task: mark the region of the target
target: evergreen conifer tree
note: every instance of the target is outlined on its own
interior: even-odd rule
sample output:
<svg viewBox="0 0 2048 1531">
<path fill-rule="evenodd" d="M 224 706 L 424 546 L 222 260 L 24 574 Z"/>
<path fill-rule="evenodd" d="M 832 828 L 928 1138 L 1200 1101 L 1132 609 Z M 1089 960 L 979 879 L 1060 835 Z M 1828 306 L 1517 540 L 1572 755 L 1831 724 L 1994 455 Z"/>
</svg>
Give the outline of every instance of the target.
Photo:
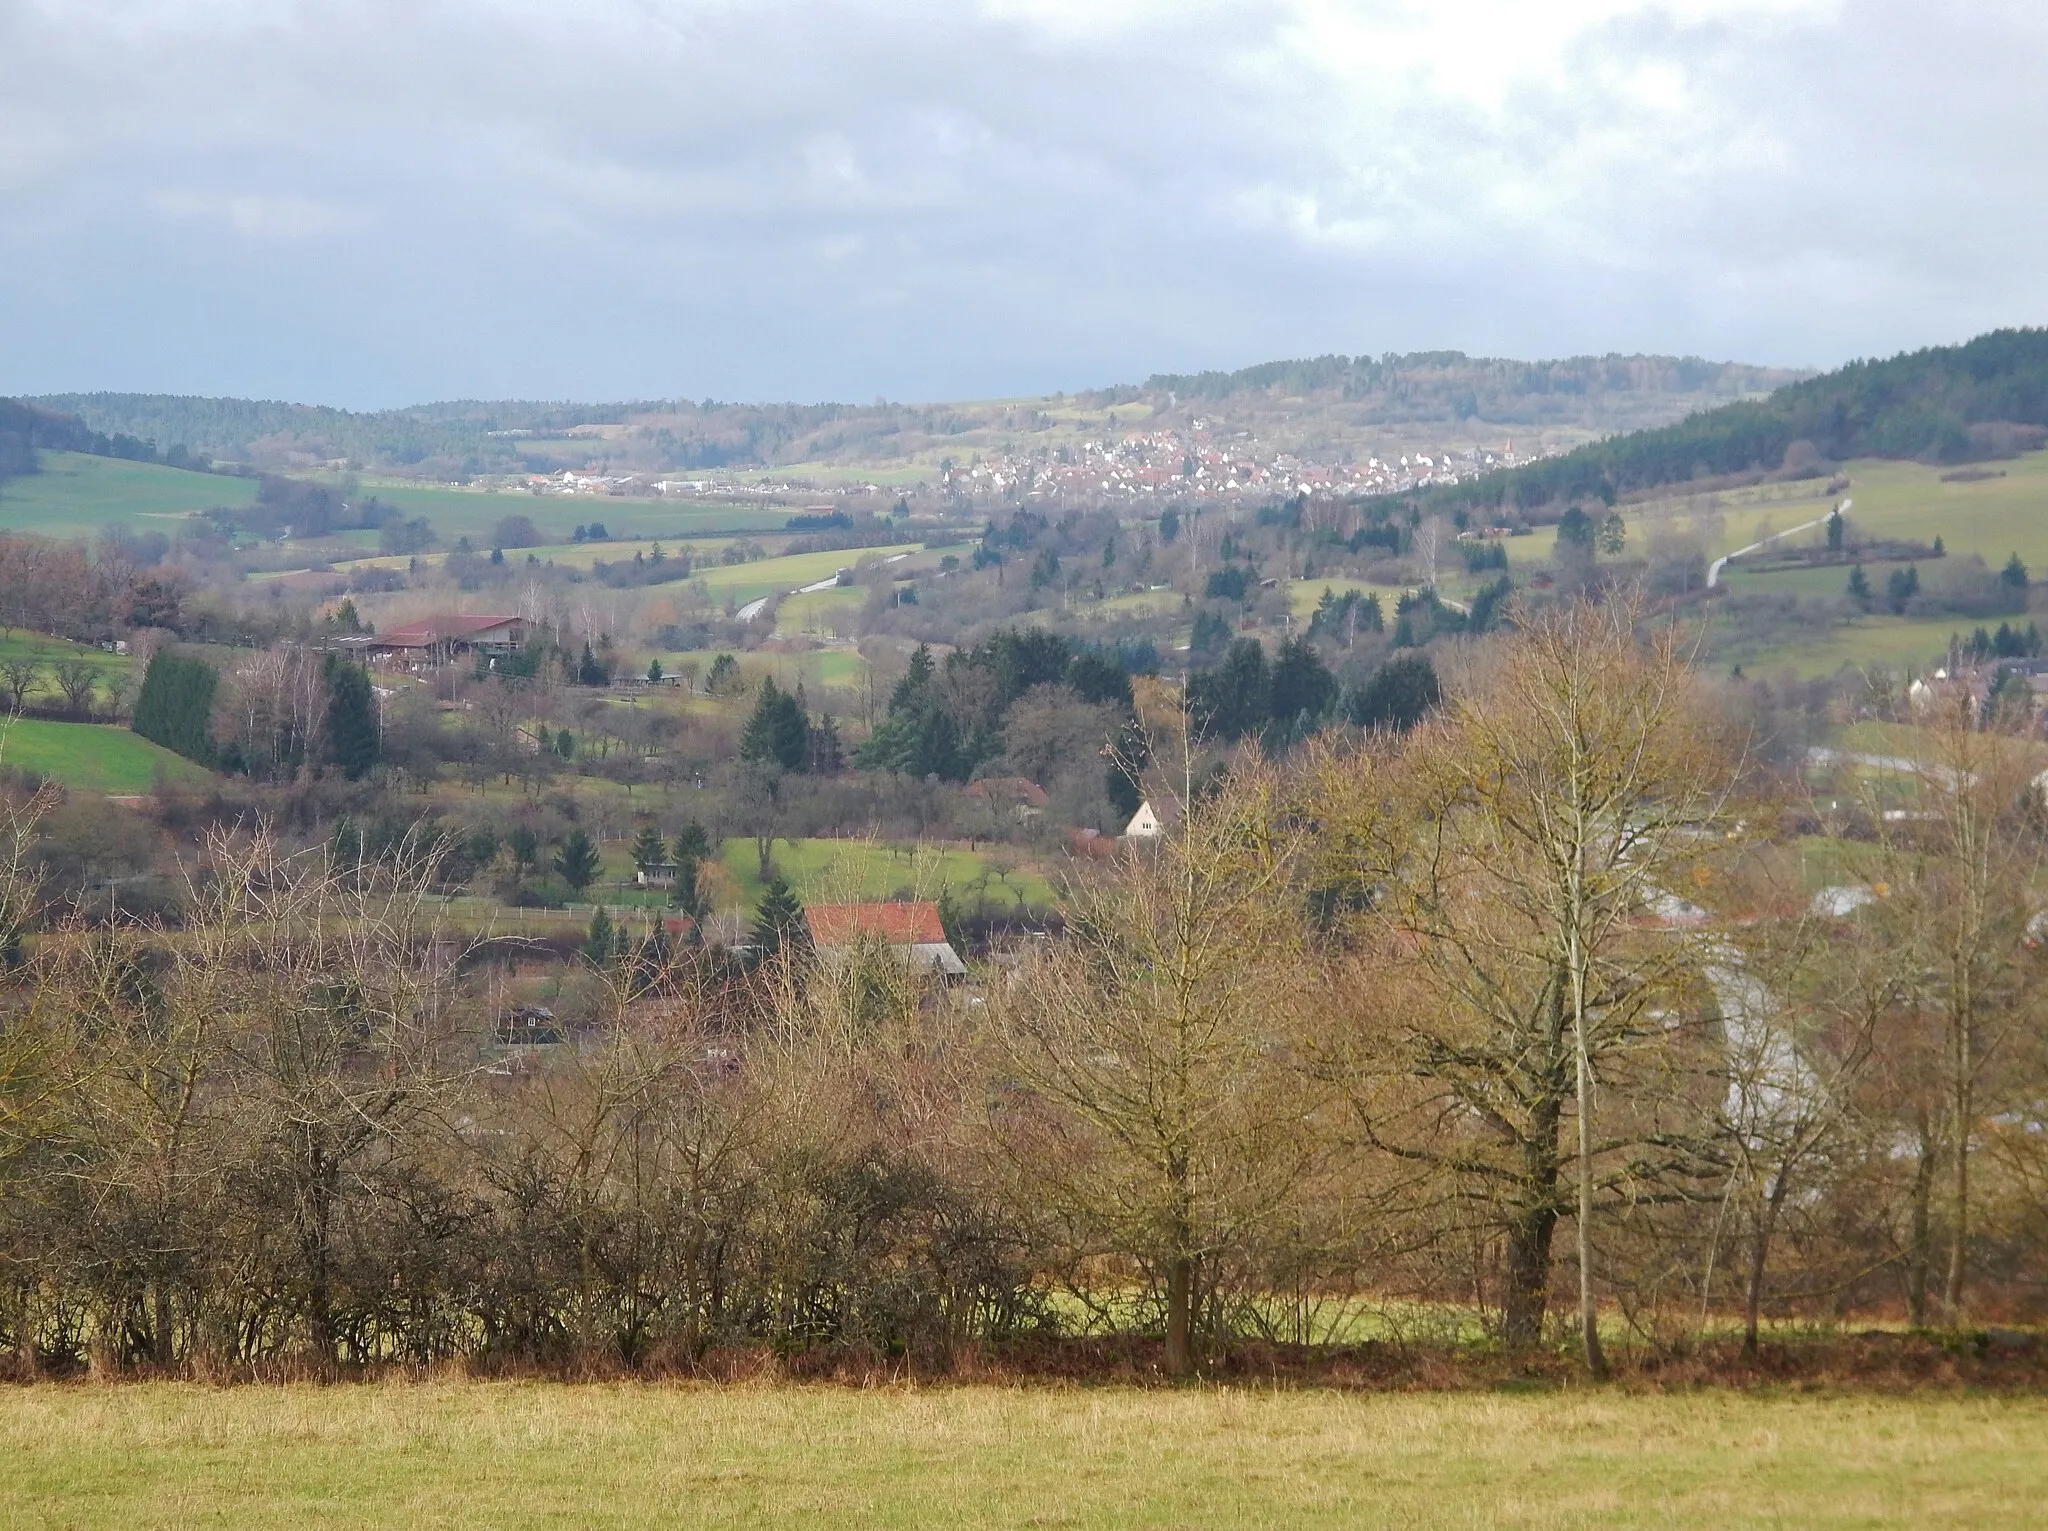
<svg viewBox="0 0 2048 1531">
<path fill-rule="evenodd" d="M 803 907 L 784 878 L 777 877 L 769 882 L 758 904 L 750 936 L 762 960 L 772 959 L 786 951 L 793 956 L 808 952 L 810 943 Z"/>
<path fill-rule="evenodd" d="M 657 828 L 648 824 L 640 829 L 631 847 L 631 854 L 637 868 L 643 872 L 667 862 L 667 852 L 665 840 Z"/>
<path fill-rule="evenodd" d="M 812 769 L 815 774 L 828 776 L 839 774 L 844 768 L 844 751 L 833 715 L 825 713 L 811 735 Z"/>
<path fill-rule="evenodd" d="M 592 916 L 581 950 L 584 956 L 594 965 L 603 966 L 613 958 L 616 941 L 616 930 L 604 907 L 600 905 Z"/>
<path fill-rule="evenodd" d="M 557 872 L 572 890 L 581 893 L 595 880 L 601 868 L 601 858 L 597 848 L 586 831 L 579 827 L 570 831 L 558 850 L 555 863 Z"/>
<path fill-rule="evenodd" d="M 796 697 L 782 690 L 771 677 L 764 679 L 755 706 L 741 737 L 740 756 L 745 761 L 776 765 L 788 771 L 806 771 L 810 763 L 810 729 L 803 707 Z"/>
<path fill-rule="evenodd" d="M 327 753 L 349 781 L 359 780 L 375 765 L 380 748 L 373 690 L 366 670 L 328 655 L 323 668 L 328 695 L 327 718 Z"/>
<path fill-rule="evenodd" d="M 202 661 L 174 656 L 167 651 L 159 651 L 150 663 L 131 718 L 131 731 L 188 758 L 211 766 L 217 754 L 211 735 L 211 709 L 218 678 L 213 668 Z"/>
<path fill-rule="evenodd" d="M 692 819 L 685 822 L 674 841 L 674 854 L 677 861 L 701 861 L 709 858 L 712 853 L 711 841 L 705 828 L 698 820 Z"/>
</svg>

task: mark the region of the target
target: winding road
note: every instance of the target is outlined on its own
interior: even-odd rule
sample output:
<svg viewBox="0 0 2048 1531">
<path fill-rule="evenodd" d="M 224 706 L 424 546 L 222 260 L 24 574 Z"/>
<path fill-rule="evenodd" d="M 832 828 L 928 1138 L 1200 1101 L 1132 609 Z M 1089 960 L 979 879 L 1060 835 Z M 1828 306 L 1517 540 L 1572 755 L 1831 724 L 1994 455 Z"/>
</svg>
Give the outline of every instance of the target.
<svg viewBox="0 0 2048 1531">
<path fill-rule="evenodd" d="M 1706 581 L 1707 588 L 1713 588 L 1717 585 L 1723 569 L 1730 561 L 1758 550 L 1773 542 L 1825 524 L 1829 516 L 1824 516 L 1784 531 L 1773 534 L 1721 557 L 1711 564 Z M 1845 498 L 1830 514 L 1845 513 L 1853 502 Z"/>
</svg>

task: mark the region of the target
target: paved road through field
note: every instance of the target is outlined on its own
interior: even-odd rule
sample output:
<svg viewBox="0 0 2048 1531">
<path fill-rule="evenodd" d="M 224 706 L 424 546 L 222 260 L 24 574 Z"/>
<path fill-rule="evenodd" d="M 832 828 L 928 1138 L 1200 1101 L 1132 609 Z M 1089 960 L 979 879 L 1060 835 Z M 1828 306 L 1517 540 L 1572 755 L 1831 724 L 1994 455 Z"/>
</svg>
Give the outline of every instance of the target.
<svg viewBox="0 0 2048 1531">
<path fill-rule="evenodd" d="M 1782 532 L 1773 534 L 1721 557 L 1711 564 L 1706 583 L 1708 588 L 1715 587 L 1726 564 L 1735 559 L 1758 550 L 1770 543 L 1825 524 L 1828 518 L 1824 516 Z M 1845 499 L 1831 514 L 1847 512 L 1853 502 Z"/>
</svg>

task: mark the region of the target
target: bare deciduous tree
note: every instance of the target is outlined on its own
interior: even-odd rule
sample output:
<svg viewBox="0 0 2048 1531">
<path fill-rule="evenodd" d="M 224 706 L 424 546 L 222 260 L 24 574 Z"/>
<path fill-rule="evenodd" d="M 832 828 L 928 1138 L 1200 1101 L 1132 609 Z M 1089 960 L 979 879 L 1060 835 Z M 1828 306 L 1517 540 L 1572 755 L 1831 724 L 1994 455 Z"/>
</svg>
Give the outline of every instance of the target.
<svg viewBox="0 0 2048 1531">
<path fill-rule="evenodd" d="M 1299 847 L 1279 828 L 1275 781 L 1262 769 L 1246 769 L 1208 801 L 1192 801 L 1179 829 L 1153 846 L 1131 848 L 1107 879 L 1074 889 L 1069 942 L 1034 959 L 1001 1001 L 1000 1032 L 1010 1065 L 1030 1089 L 1030 1101 L 1004 1118 L 1016 1162 L 1079 1253 L 1138 1261 L 1163 1289 L 1167 1369 L 1184 1375 L 1196 1361 L 1196 1322 L 1228 1257 L 1269 1233 L 1316 1158 L 1311 1093 L 1296 1068 L 1303 993 L 1301 918 L 1289 890 Z"/>
</svg>

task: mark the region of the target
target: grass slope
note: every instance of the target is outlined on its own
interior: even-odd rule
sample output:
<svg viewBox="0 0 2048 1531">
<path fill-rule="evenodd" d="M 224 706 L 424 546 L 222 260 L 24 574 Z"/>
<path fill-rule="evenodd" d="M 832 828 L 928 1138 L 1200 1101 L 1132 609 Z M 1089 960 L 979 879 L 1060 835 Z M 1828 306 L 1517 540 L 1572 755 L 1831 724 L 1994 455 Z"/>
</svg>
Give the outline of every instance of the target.
<svg viewBox="0 0 2048 1531">
<path fill-rule="evenodd" d="M 615 539 L 673 537 L 719 531 L 780 531 L 794 511 L 791 506 L 714 504 L 604 496 L 569 496 L 417 486 L 405 480 L 365 476 L 358 481 L 362 490 L 410 515 L 426 516 L 447 544 L 464 535 L 480 548 L 487 548 L 491 530 L 502 517 L 526 515 L 544 535 L 553 534 L 568 545 L 574 525 L 600 521 Z"/>
<path fill-rule="evenodd" d="M 883 547 L 799 554 L 741 564 L 713 566 L 699 570 L 692 578 L 702 582 L 716 599 L 732 598 L 739 605 L 767 595 L 783 594 L 832 576 L 841 567 L 852 567 L 861 562 L 916 551 L 922 543 L 902 543 Z"/>
<path fill-rule="evenodd" d="M 944 886 L 972 907 L 977 887 L 994 860 L 1012 868 L 1003 880 L 988 876 L 987 897 L 992 909 L 1014 907 L 1020 894 L 1028 905 L 1043 907 L 1054 903 L 1054 891 L 1042 875 L 1022 868 L 1016 855 L 988 856 L 963 850 L 891 845 L 840 839 L 777 840 L 772 851 L 773 862 L 804 903 L 883 899 L 906 890 L 933 900 Z M 748 837 L 724 840 L 719 858 L 736 882 L 744 905 L 750 909 L 763 893 L 754 841 Z"/>
<path fill-rule="evenodd" d="M 1332 1527 L 1748 1527 L 2035 1526 L 2048 1485 L 2048 1403 L 2040 1399 L 1714 1394 L 1352 1395 L 1328 1392 L 1010 1388 L 891 1389 L 461 1384 L 371 1387 L 46 1386 L 0 1392 L 0 1457 L 8 1461 L 8 1518 L 17 1524 L 129 1530 L 166 1525 L 648 1526 L 1069 1527 L 1247 1526 Z"/>
<path fill-rule="evenodd" d="M 183 520 L 212 507 L 241 507 L 253 502 L 257 486 L 253 480 L 187 471 L 152 464 L 47 450 L 38 454 L 43 471 L 0 484 L 0 530 L 37 533 L 59 538 L 91 535 L 106 527 L 174 534 Z"/>
<path fill-rule="evenodd" d="M 118 726 L 19 719 L 0 727 L 0 764 L 50 777 L 71 787 L 112 794 L 142 794 L 151 791 L 158 773 L 171 780 L 200 780 L 207 773 L 200 767 Z"/>
</svg>

